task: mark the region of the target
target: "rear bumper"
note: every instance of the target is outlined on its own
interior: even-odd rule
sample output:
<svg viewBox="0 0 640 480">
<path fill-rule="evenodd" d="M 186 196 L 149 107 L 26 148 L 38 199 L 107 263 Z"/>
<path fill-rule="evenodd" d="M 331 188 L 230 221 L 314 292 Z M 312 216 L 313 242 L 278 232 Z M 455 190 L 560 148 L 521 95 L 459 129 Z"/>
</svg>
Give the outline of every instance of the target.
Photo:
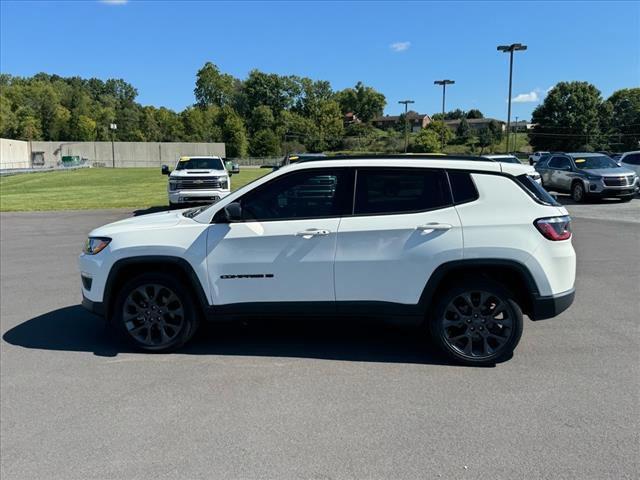
<svg viewBox="0 0 640 480">
<path fill-rule="evenodd" d="M 557 295 L 545 296 L 534 296 L 532 303 L 532 310 L 529 316 L 534 321 L 552 318 L 567 310 L 573 303 L 575 295 L 575 287 L 570 290 Z"/>
<path fill-rule="evenodd" d="M 90 312 L 100 316 L 104 316 L 105 312 L 104 311 L 104 306 L 102 302 L 97 302 L 90 300 L 83 295 L 81 305 Z"/>
</svg>

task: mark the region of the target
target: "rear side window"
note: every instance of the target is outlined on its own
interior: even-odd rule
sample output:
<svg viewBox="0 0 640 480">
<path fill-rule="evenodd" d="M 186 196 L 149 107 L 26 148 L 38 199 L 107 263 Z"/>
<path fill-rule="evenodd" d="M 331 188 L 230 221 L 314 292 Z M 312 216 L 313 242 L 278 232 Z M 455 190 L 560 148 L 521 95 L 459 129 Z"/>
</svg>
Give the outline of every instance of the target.
<svg viewBox="0 0 640 480">
<path fill-rule="evenodd" d="M 474 201 L 479 198 L 479 195 L 470 174 L 465 172 L 459 172 L 449 171 L 448 174 L 454 201 L 455 204 L 465 203 Z"/>
<path fill-rule="evenodd" d="M 525 189 L 530 195 L 534 197 L 537 201 L 546 205 L 559 206 L 561 205 L 539 184 L 530 176 L 526 174 L 515 177 L 518 181 Z"/>
<path fill-rule="evenodd" d="M 358 169 L 355 195 L 354 214 L 376 214 L 409 213 L 435 209 L 451 205 L 451 199 L 445 172 L 441 170 L 411 169 L 384 169 Z"/>
</svg>

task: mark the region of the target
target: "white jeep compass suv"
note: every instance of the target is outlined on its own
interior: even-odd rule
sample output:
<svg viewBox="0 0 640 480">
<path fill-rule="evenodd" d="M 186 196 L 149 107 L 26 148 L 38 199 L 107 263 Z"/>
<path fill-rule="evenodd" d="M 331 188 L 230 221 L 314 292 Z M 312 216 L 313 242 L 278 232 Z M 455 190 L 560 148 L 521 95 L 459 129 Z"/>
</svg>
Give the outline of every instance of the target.
<svg viewBox="0 0 640 480">
<path fill-rule="evenodd" d="M 228 172 L 221 158 L 213 156 L 206 157 L 202 156 L 195 157 L 183 156 L 178 161 L 174 170 L 170 173 L 168 165 L 162 165 L 162 174 L 169 176 L 167 190 L 168 188 L 169 206 L 173 208 L 180 205 L 198 203 L 211 203 L 217 201 L 230 193 L 230 180 L 231 172 Z"/>
<path fill-rule="evenodd" d="M 84 306 L 105 317 L 130 343 L 146 351 L 166 351 L 178 348 L 190 339 L 202 319 L 214 321 L 247 316 L 338 316 L 379 317 L 427 326 L 439 348 L 456 361 L 473 365 L 491 364 L 509 357 L 518 343 L 523 329 L 523 313 L 534 320 L 555 317 L 570 306 L 574 298 L 575 260 L 568 213 L 526 173 L 526 166 L 484 161 L 478 157 L 400 156 L 338 157 L 300 162 L 279 169 L 234 192 L 211 206 L 153 214 L 112 223 L 92 231 L 79 261 Z"/>
</svg>

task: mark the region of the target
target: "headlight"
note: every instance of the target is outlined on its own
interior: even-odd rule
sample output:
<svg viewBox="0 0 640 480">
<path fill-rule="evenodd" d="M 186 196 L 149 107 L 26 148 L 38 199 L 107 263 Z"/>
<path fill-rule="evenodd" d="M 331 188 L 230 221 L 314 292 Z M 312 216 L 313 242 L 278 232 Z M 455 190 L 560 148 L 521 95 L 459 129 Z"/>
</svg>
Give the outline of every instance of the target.
<svg viewBox="0 0 640 480">
<path fill-rule="evenodd" d="M 228 177 L 220 177 L 219 182 L 220 180 L 220 187 L 223 189 L 227 189 L 228 187 Z"/>
<path fill-rule="evenodd" d="M 601 178 L 600 176 L 588 175 L 587 174 L 586 179 L 592 181 L 600 180 Z"/>
<path fill-rule="evenodd" d="M 178 182 L 176 181 L 169 181 L 169 190 L 171 190 L 172 191 L 177 189 L 178 187 Z"/>
<path fill-rule="evenodd" d="M 111 239 L 106 237 L 89 237 L 87 240 L 83 249 L 83 252 L 88 255 L 95 255 L 101 251 L 110 243 Z"/>
</svg>

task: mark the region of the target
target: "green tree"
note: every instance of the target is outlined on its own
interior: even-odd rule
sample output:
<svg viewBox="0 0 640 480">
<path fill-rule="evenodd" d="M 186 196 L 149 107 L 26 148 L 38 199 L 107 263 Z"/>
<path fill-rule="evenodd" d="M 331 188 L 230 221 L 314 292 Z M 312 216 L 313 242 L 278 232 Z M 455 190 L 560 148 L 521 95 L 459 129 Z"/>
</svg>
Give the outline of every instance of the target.
<svg viewBox="0 0 640 480">
<path fill-rule="evenodd" d="M 297 78 L 282 76 L 275 74 L 268 74 L 255 69 L 249 73 L 248 78 L 243 82 L 242 86 L 244 115 L 248 116 L 253 109 L 261 105 L 265 105 L 271 108 L 272 112 L 279 112 L 290 109 L 294 104 L 301 92 L 301 87 Z"/>
<path fill-rule="evenodd" d="M 0 137 L 11 138 L 15 136 L 18 129 L 18 118 L 11 108 L 11 104 L 10 100 L 0 93 Z"/>
<path fill-rule="evenodd" d="M 609 119 L 609 127 L 602 130 L 609 130 L 613 137 L 612 142 L 616 145 L 619 150 L 632 150 L 640 148 L 640 88 L 629 88 L 619 90 L 613 93 L 605 103 L 604 112 L 601 112 L 601 118 Z"/>
<path fill-rule="evenodd" d="M 480 119 L 484 118 L 484 116 L 480 110 L 476 109 L 471 109 L 466 113 L 465 117 L 468 119 Z"/>
<path fill-rule="evenodd" d="M 273 129 L 275 125 L 275 120 L 274 115 L 270 107 L 265 105 L 261 105 L 254 108 L 251 114 L 251 116 L 248 122 L 248 130 L 252 133 L 265 129 Z"/>
<path fill-rule="evenodd" d="M 251 156 L 258 157 L 263 157 L 276 156 L 280 154 L 280 141 L 274 132 L 269 129 L 262 129 L 254 133 L 251 138 L 249 149 Z"/>
<path fill-rule="evenodd" d="M 495 139 L 492 132 L 489 128 L 484 128 L 479 131 L 477 141 L 477 145 L 481 148 L 480 155 L 484 154 L 484 149 L 490 147 L 495 143 Z"/>
<path fill-rule="evenodd" d="M 382 115 L 386 102 L 385 96 L 371 87 L 365 86 L 362 82 L 358 82 L 354 88 L 348 88 L 341 91 L 336 94 L 336 99 L 340 105 L 340 109 L 343 114 L 353 112 L 362 122 L 369 122 L 375 118 Z"/>
<path fill-rule="evenodd" d="M 456 139 L 459 143 L 463 144 L 467 143 L 470 138 L 471 138 L 472 134 L 469 124 L 466 118 L 462 118 L 456 129 Z"/>
<path fill-rule="evenodd" d="M 194 90 L 197 105 L 202 108 L 210 106 L 216 106 L 220 107 L 230 104 L 233 98 L 235 89 L 235 79 L 230 75 L 221 73 L 216 65 L 211 62 L 206 62 L 204 66 L 196 73 L 196 86 Z"/>
<path fill-rule="evenodd" d="M 95 140 L 96 136 L 96 122 L 88 116 L 83 115 L 79 115 L 76 125 L 77 130 L 75 135 L 78 140 L 83 141 L 91 141 Z"/>
<path fill-rule="evenodd" d="M 232 158 L 237 157 L 246 157 L 248 144 L 246 132 L 243 120 L 234 109 L 229 106 L 223 106 L 218 119 L 218 124 L 221 130 L 222 139 L 226 144 L 226 152 L 227 156 Z"/>
<path fill-rule="evenodd" d="M 444 143 L 446 144 L 450 142 L 454 138 L 454 134 L 444 121 L 436 120 L 437 121 L 432 121 L 427 125 L 426 129 L 436 132 L 440 139 L 444 136 Z"/>
<path fill-rule="evenodd" d="M 428 129 L 423 129 L 415 136 L 414 151 L 422 153 L 439 152 L 441 149 L 441 137 L 435 129 Z"/>
<path fill-rule="evenodd" d="M 600 116 L 602 100 L 600 92 L 596 87 L 586 82 L 575 82 L 560 82 L 548 93 L 543 103 L 535 109 L 532 115 L 532 122 L 536 125 L 529 133 L 530 143 L 534 150 L 565 151 L 571 151 L 594 148 L 594 144 L 601 138 L 600 121 Z"/>
</svg>

